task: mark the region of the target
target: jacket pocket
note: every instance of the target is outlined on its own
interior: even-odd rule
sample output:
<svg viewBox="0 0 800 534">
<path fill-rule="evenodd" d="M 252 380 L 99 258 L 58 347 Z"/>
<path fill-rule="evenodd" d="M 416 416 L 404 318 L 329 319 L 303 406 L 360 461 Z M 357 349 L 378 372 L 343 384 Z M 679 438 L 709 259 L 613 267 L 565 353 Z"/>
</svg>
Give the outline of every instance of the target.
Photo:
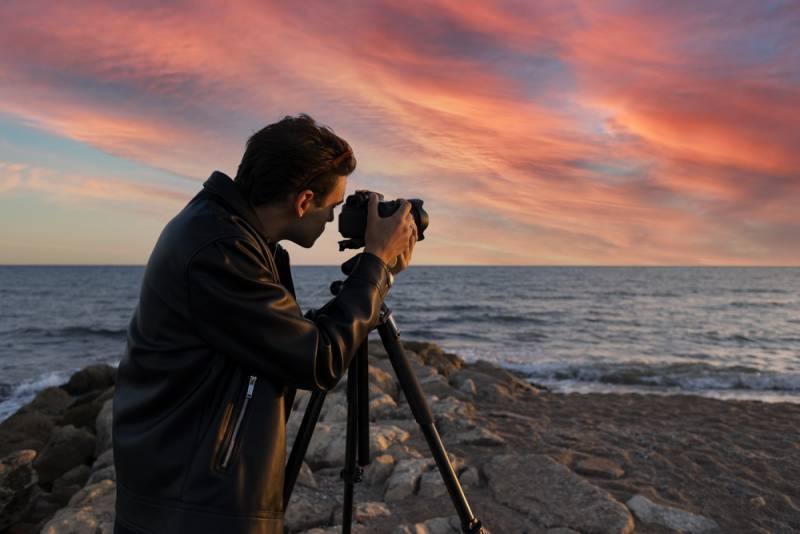
<svg viewBox="0 0 800 534">
<path fill-rule="evenodd" d="M 222 470 L 227 470 L 230 464 L 232 458 L 237 448 L 242 429 L 242 425 L 248 406 L 250 399 L 252 399 L 257 378 L 256 376 L 251 375 L 239 406 L 238 412 L 228 419 L 227 427 L 225 431 L 217 467 Z"/>
</svg>

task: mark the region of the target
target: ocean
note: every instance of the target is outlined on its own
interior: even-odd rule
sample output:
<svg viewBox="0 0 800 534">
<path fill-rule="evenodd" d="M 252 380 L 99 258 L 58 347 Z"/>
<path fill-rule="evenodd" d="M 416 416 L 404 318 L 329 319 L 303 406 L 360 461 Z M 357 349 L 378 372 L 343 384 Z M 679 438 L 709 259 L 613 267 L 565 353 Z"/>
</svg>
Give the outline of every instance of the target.
<svg viewBox="0 0 800 534">
<path fill-rule="evenodd" d="M 448 267 L 414 266 L 399 275 L 386 303 L 393 309 L 403 339 L 432 341 L 470 361 L 482 358 L 524 373 L 533 382 L 559 392 L 637 392 L 661 394 L 696 394 L 725 399 L 800 402 L 800 268 L 632 267 Z M 90 266 L 1 266 L 0 271 L 0 420 L 6 418 L 43 388 L 65 382 L 71 373 L 94 362 L 117 364 L 124 350 L 127 326 L 136 304 L 144 267 Z M 329 283 L 342 277 L 337 266 L 295 266 L 292 271 L 301 309 L 317 308 L 330 298 Z M 372 333 L 370 343 L 380 343 L 377 333 Z"/>
</svg>

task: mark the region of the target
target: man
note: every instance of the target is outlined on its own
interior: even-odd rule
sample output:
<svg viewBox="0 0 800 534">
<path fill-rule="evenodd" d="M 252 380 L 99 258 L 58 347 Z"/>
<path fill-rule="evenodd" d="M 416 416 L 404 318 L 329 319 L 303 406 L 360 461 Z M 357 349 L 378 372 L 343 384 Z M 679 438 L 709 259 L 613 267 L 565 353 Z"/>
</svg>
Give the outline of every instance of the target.
<svg viewBox="0 0 800 534">
<path fill-rule="evenodd" d="M 119 368 L 114 404 L 113 442 L 117 476 L 116 533 L 282 533 L 282 502 L 285 456 L 285 427 L 296 389 L 325 390 L 332 388 L 346 370 L 355 351 L 376 324 L 380 307 L 394 275 L 408 267 L 416 240 L 416 230 L 408 201 L 388 219 L 377 216 L 377 197 L 370 198 L 364 250 L 338 296 L 325 305 L 312 320 L 304 317 L 295 300 L 288 255 L 277 243 L 285 239 L 310 248 L 334 216 L 334 208 L 343 201 L 347 177 L 357 165 L 349 144 L 307 116 L 287 117 L 251 136 L 234 181 L 217 171 L 206 181 L 202 191 L 165 227 L 147 263 L 138 304 L 129 328 L 127 350 Z"/>
</svg>

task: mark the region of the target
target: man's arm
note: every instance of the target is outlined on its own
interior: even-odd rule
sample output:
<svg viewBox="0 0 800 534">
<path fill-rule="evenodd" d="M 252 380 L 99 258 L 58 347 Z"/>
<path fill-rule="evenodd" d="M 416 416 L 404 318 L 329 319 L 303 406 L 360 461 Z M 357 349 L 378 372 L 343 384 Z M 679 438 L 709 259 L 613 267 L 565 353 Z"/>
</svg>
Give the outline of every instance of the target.
<svg viewBox="0 0 800 534">
<path fill-rule="evenodd" d="M 221 354 L 239 362 L 248 370 L 297 388 L 326 390 L 332 388 L 347 368 L 356 348 L 365 338 L 377 320 L 381 304 L 388 289 L 388 271 L 384 262 L 373 254 L 362 254 L 358 263 L 344 283 L 341 292 L 316 315 L 313 321 L 303 317 L 297 303 L 286 288 L 275 282 L 269 265 L 258 247 L 248 239 L 230 237 L 221 239 L 205 247 L 192 258 L 188 270 L 189 300 L 197 333 Z"/>
</svg>

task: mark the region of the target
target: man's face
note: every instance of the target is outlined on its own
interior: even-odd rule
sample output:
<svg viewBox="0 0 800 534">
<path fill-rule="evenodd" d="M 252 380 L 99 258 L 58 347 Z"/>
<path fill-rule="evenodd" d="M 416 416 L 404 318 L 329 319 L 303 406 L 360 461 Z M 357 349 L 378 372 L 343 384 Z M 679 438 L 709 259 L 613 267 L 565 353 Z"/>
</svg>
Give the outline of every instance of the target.
<svg viewBox="0 0 800 534">
<path fill-rule="evenodd" d="M 334 220 L 334 211 L 337 206 L 343 203 L 346 189 L 346 177 L 339 176 L 334 186 L 328 193 L 319 203 L 312 201 L 301 219 L 297 221 L 295 231 L 292 241 L 306 248 L 310 248 L 320 236 L 323 232 L 326 224 Z"/>
</svg>

